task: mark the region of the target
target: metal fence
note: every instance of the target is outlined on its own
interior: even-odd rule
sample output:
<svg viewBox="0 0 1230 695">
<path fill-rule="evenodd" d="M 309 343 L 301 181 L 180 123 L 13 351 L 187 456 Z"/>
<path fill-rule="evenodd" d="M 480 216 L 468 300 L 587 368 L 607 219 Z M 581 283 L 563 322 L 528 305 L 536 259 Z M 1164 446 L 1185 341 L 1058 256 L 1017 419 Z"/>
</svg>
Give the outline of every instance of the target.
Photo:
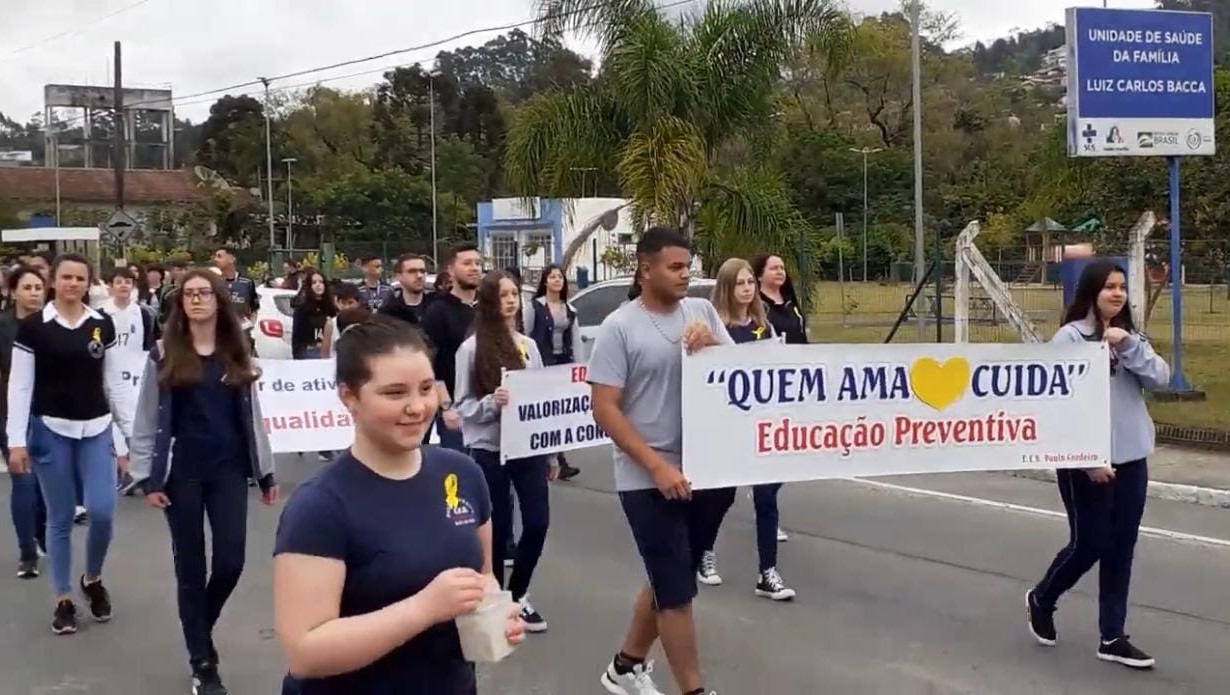
<svg viewBox="0 0 1230 695">
<path fill-rule="evenodd" d="M 908 299 L 915 289 L 910 282 L 811 281 L 808 310 L 813 337 L 821 342 L 884 343 L 904 310 L 907 320 L 893 333 L 892 342 L 918 342 L 917 315 L 921 311 L 925 342 L 953 341 L 954 292 L 955 264 L 943 264 L 938 298 L 934 279 L 922 290 L 913 306 L 907 310 Z M 1197 284 L 1190 281 L 1181 288 L 1183 310 L 1181 334 L 1187 380 L 1208 397 L 1202 402 L 1154 403 L 1151 407 L 1165 437 L 1230 446 L 1230 285 L 1214 282 Z M 1044 337 L 1058 330 L 1063 310 L 1063 287 L 1057 282 L 1013 282 L 1027 270 L 1024 263 L 1000 262 L 996 268 L 1014 299 Z M 971 342 L 1018 342 L 1020 337 L 976 282 L 971 287 L 969 338 Z M 1158 351 L 1169 358 L 1172 354 L 1174 326 L 1170 286 L 1150 293 L 1151 307 L 1144 330 Z"/>
</svg>

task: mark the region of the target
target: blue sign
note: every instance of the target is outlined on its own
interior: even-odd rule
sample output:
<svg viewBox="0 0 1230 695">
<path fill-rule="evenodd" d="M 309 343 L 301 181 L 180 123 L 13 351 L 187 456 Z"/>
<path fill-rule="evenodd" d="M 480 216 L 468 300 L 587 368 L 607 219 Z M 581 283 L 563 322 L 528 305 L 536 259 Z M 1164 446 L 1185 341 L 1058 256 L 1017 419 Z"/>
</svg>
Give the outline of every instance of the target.
<svg viewBox="0 0 1230 695">
<path fill-rule="evenodd" d="M 1069 8 L 1067 14 L 1069 149 L 1074 156 L 1165 156 L 1214 154 L 1214 56 L 1212 15 L 1207 13 L 1091 8 Z"/>
</svg>

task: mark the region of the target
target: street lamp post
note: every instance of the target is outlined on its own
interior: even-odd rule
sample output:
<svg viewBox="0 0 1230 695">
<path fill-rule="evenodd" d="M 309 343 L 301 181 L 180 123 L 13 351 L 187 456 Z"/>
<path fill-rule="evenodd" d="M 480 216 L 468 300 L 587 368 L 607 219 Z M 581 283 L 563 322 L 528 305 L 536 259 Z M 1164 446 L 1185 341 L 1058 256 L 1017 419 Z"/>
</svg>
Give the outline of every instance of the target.
<svg viewBox="0 0 1230 695">
<path fill-rule="evenodd" d="M 433 260 L 439 258 L 439 245 L 437 203 L 437 173 L 436 150 L 435 111 L 434 86 L 434 74 L 429 74 L 430 141 L 432 216 L 432 246 Z"/>
<path fill-rule="evenodd" d="M 851 152 L 863 155 L 863 214 L 862 247 L 863 282 L 867 282 L 868 278 L 868 226 L 869 210 L 868 177 L 869 155 L 883 151 L 883 148 L 876 148 L 865 147 L 861 148 L 850 148 Z"/>
<path fill-rule="evenodd" d="M 921 12 L 921 0 L 912 0 L 911 4 L 913 83 L 913 125 L 915 216 L 915 285 L 921 283 L 925 274 L 924 261 L 925 256 L 923 222 L 922 153 L 922 110 L 921 87 L 921 39 L 920 34 Z M 916 311 L 917 319 L 917 339 L 920 343 L 925 341 L 925 321 L 924 312 Z"/>
<path fill-rule="evenodd" d="M 264 85 L 265 95 L 264 110 L 267 166 L 266 165 L 268 208 L 269 252 L 271 256 L 270 262 L 272 263 L 272 254 L 276 244 L 275 235 L 274 202 L 271 135 L 270 105 L 269 79 L 261 77 L 257 79 Z"/>
<path fill-rule="evenodd" d="M 287 179 L 287 224 L 286 245 L 288 253 L 293 247 L 293 191 L 292 164 L 298 161 L 295 157 L 282 158 L 282 162 L 286 165 Z"/>
</svg>

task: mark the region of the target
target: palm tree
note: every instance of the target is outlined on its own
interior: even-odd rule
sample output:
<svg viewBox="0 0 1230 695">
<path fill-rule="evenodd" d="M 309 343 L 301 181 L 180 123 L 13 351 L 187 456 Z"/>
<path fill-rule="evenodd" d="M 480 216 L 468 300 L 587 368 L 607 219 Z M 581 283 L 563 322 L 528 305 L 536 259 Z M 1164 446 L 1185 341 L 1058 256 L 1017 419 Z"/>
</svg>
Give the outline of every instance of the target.
<svg viewBox="0 0 1230 695">
<path fill-rule="evenodd" d="M 549 37 L 575 31 L 598 42 L 602 57 L 601 75 L 589 85 L 548 91 L 528 101 L 518 110 L 506 142 L 505 176 L 516 194 L 566 197 L 578 190 L 583 168 L 614 173 L 638 223 L 677 226 L 695 236 L 709 266 L 727 257 L 765 251 L 791 256 L 806 227 L 781 176 L 754 144 L 765 141 L 764 133 L 778 129 L 776 97 L 783 63 L 803 50 L 821 52 L 836 65 L 849 44 L 851 20 L 837 0 L 711 0 L 702 9 L 670 19 L 650 0 L 540 0 L 538 29 Z M 749 146 L 752 152 L 741 164 L 731 164 L 728 149 Z"/>
</svg>

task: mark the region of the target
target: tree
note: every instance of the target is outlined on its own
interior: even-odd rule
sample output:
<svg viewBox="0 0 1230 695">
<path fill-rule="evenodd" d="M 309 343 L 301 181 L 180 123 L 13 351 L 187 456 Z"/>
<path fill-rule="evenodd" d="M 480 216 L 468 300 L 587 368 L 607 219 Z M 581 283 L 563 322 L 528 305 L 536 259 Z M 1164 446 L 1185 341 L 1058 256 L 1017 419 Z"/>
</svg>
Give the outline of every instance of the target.
<svg viewBox="0 0 1230 695">
<path fill-rule="evenodd" d="M 533 95 L 554 86 L 567 87 L 589 83 L 592 67 L 591 62 L 563 46 L 558 40 L 552 38 L 534 39 L 518 28 L 485 42 L 481 47 L 468 47 L 438 53 L 435 60 L 436 69 L 442 74 L 450 76 L 466 89 L 478 86 L 486 87 L 515 105 Z"/>
<path fill-rule="evenodd" d="M 1215 60 L 1223 67 L 1230 67 L 1230 5 L 1223 0 L 1157 0 L 1156 4 L 1159 9 L 1213 13 L 1214 19 L 1213 35 L 1215 44 L 1214 49 Z"/>
<path fill-rule="evenodd" d="M 362 93 L 348 93 L 324 87 L 312 87 L 296 97 L 280 125 L 280 130 L 285 133 L 285 151 L 297 159 L 297 168 L 323 178 L 332 178 L 370 169 L 377 153 L 371 130 L 372 108 L 369 97 Z"/>
<path fill-rule="evenodd" d="M 216 171 L 227 179 L 251 187 L 255 186 L 266 162 L 264 105 L 248 95 L 233 96 L 225 95 L 211 106 L 209 118 L 202 124 L 200 144 L 196 156 L 197 163 Z"/>
<path fill-rule="evenodd" d="M 619 190 L 631 201 L 638 220 L 676 226 L 703 236 L 707 264 L 719 263 L 747 243 L 786 255 L 805 228 L 780 175 L 766 167 L 723 168 L 716 158 L 724 146 L 776 126 L 776 84 L 785 58 L 808 48 L 843 46 L 850 22 L 842 8 L 828 0 L 754 1 L 735 5 L 717 1 L 677 21 L 668 20 L 647 0 L 626 0 L 597 4 L 576 0 L 552 0 L 541 5 L 539 25 L 545 36 L 558 37 L 564 30 L 580 31 L 599 41 L 603 71 L 594 83 L 569 89 L 555 88 L 530 100 L 519 109 L 509 133 L 504 163 L 508 185 L 518 195 L 575 196 L 584 168 L 617 173 Z"/>
</svg>

